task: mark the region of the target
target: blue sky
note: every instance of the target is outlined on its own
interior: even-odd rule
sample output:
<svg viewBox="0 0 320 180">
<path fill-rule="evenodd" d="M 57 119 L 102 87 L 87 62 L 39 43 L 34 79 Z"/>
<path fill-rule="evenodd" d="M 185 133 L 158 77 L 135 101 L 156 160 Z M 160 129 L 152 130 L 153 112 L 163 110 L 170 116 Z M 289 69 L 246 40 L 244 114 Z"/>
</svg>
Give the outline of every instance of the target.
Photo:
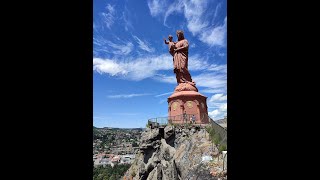
<svg viewBox="0 0 320 180">
<path fill-rule="evenodd" d="M 223 118 L 227 111 L 227 14 L 226 1 L 222 0 L 112 0 L 93 0 L 93 72 L 93 125 L 97 127 L 119 127 L 123 128 L 144 127 L 149 118 L 160 117 L 166 117 L 168 113 L 167 99 L 173 92 L 176 85 L 175 75 L 173 71 L 172 57 L 168 51 L 168 47 L 164 43 L 163 38 L 167 38 L 170 33 L 173 37 L 173 41 L 177 41 L 176 30 L 182 29 L 189 44 L 189 71 L 198 88 L 200 93 L 208 97 L 207 102 L 209 115 L 215 120 Z"/>
</svg>

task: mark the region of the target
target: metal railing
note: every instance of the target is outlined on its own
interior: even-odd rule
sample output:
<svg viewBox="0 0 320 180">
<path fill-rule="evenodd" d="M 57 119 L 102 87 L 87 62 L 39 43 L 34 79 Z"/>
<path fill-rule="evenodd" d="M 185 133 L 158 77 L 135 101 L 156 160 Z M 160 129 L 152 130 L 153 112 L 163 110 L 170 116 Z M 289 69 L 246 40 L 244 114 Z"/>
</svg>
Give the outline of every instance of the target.
<svg viewBox="0 0 320 180">
<path fill-rule="evenodd" d="M 180 114 L 182 115 L 172 116 L 164 117 L 160 117 L 148 119 L 148 124 L 154 123 L 160 126 L 163 126 L 169 124 L 181 124 L 190 123 L 195 124 L 200 123 L 196 121 L 197 114 Z"/>
<path fill-rule="evenodd" d="M 181 114 L 181 115 L 174 116 L 162 117 L 152 118 L 148 120 L 148 125 L 152 124 L 152 127 L 167 126 L 165 125 L 172 124 L 191 124 L 189 123 L 196 124 L 202 124 L 202 122 L 209 122 L 209 124 L 215 131 L 215 133 L 219 134 L 220 138 L 220 145 L 224 145 L 227 146 L 227 129 L 223 127 L 216 122 L 207 115 L 203 115 L 199 122 L 196 119 L 194 123 L 192 120 L 193 115 L 197 118 L 197 114 Z"/>
</svg>

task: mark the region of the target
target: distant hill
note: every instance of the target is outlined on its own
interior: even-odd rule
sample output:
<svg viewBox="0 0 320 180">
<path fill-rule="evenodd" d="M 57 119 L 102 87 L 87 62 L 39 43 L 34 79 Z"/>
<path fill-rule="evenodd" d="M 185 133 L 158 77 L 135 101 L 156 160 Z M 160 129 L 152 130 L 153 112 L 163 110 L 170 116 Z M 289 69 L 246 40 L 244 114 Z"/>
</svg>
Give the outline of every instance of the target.
<svg viewBox="0 0 320 180">
<path fill-rule="evenodd" d="M 216 123 L 221 124 L 227 124 L 227 118 L 222 119 L 216 120 L 215 121 Z"/>
<path fill-rule="evenodd" d="M 99 130 L 100 129 L 93 126 L 93 135 L 94 137 L 102 135 L 102 132 Z"/>
<path fill-rule="evenodd" d="M 227 129 L 227 117 L 223 118 L 225 119 L 220 119 L 215 121 L 215 122 L 224 128 Z"/>
<path fill-rule="evenodd" d="M 110 129 L 113 130 L 137 130 L 142 131 L 146 128 L 122 128 L 110 127 L 106 127 L 100 128 L 93 126 L 93 129 L 96 130 Z"/>
<path fill-rule="evenodd" d="M 112 130 L 118 131 L 116 130 L 123 131 L 133 131 L 131 130 L 143 131 L 146 129 L 144 128 L 118 128 L 108 127 L 98 128 L 94 126 L 93 127 L 93 135 L 94 137 L 98 137 L 104 135 L 104 133 L 105 131 L 103 130 L 109 130 L 114 131 Z"/>
</svg>

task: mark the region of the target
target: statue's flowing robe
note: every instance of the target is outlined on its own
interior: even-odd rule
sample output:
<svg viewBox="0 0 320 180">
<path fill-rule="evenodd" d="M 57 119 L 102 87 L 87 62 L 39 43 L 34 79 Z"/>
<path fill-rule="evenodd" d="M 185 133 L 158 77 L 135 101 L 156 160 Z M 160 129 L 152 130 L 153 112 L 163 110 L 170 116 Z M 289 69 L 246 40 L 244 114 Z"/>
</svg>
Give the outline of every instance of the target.
<svg viewBox="0 0 320 180">
<path fill-rule="evenodd" d="M 178 84 L 192 82 L 191 76 L 188 70 L 188 41 L 185 39 L 179 41 L 175 44 L 176 48 L 186 47 L 186 49 L 180 51 L 175 53 L 173 59 L 174 57 L 174 63 L 173 61 L 174 67 L 174 72 L 176 75 L 177 82 Z"/>
</svg>

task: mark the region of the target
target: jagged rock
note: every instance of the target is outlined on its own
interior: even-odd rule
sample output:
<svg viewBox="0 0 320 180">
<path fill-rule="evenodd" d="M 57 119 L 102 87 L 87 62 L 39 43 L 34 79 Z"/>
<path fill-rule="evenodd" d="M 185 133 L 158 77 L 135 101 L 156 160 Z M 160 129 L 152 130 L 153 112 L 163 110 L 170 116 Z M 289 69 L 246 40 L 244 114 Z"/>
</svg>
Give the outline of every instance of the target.
<svg viewBox="0 0 320 180">
<path fill-rule="evenodd" d="M 164 129 L 165 135 L 164 133 L 164 138 L 167 139 L 173 135 L 174 133 L 174 127 L 172 126 L 166 126 Z"/>
<path fill-rule="evenodd" d="M 158 164 L 157 167 L 156 167 L 150 172 L 148 177 L 147 180 L 162 180 L 163 178 L 162 172 L 162 168 L 161 164 Z"/>
<path fill-rule="evenodd" d="M 173 159 L 169 161 L 161 160 L 162 170 L 162 179 L 165 180 L 178 180 L 178 174 L 176 168 L 174 164 L 174 160 Z"/>
<path fill-rule="evenodd" d="M 145 168 L 145 164 L 140 162 L 138 165 L 139 167 L 138 172 L 140 173 L 138 173 L 140 177 L 146 174 L 146 172 L 147 172 Z"/>
<path fill-rule="evenodd" d="M 193 135 L 196 131 L 196 129 L 194 128 L 193 129 L 192 127 L 191 132 Z"/>
<path fill-rule="evenodd" d="M 163 138 L 161 141 L 160 152 L 160 156 L 161 158 L 166 160 L 168 161 L 172 159 L 174 155 L 176 150 L 174 150 L 176 149 L 167 144 L 165 140 Z"/>
<path fill-rule="evenodd" d="M 208 135 L 205 130 L 195 127 L 191 127 L 190 130 L 185 128 L 174 128 L 171 126 L 166 126 L 164 130 L 164 138 L 160 137 L 158 128 L 150 129 L 143 133 L 142 134 L 140 145 L 140 151 L 142 154 L 138 156 L 135 164 L 130 167 L 131 174 L 137 174 L 132 178 L 135 180 L 184 180 L 186 179 L 191 180 L 195 179 L 202 180 L 200 179 L 206 180 L 217 179 L 218 177 L 215 177 L 210 174 L 211 169 L 208 163 L 201 162 L 203 156 L 207 156 L 211 155 L 213 151 L 212 144 L 208 139 Z M 219 177 L 223 177 L 226 180 L 226 173 Z M 132 173 L 133 169 L 137 173 Z"/>
</svg>

